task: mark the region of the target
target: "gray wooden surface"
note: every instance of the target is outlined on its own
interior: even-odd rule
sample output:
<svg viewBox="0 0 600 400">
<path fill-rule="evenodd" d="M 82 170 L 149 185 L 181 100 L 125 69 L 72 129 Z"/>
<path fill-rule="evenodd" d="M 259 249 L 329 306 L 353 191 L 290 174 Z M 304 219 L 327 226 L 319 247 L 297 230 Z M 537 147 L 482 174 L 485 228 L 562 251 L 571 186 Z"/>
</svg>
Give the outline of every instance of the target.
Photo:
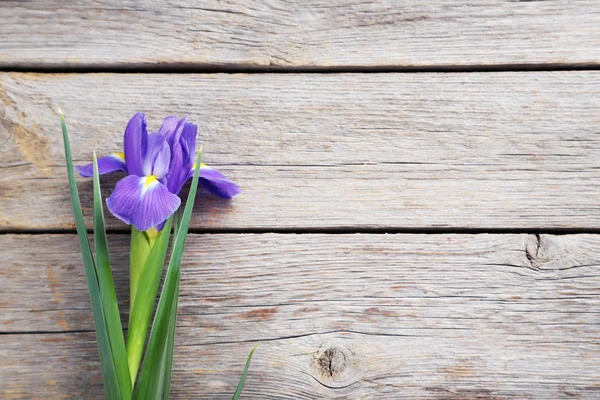
<svg viewBox="0 0 600 400">
<path fill-rule="evenodd" d="M 173 398 L 230 398 L 245 355 L 256 342 L 261 342 L 247 382 L 246 398 L 281 399 L 341 398 L 472 399 L 536 398 L 549 399 L 600 397 L 599 344 L 600 235 L 455 235 L 363 234 L 343 235 L 221 234 L 217 235 L 191 235 L 184 260 L 173 390 Z M 101 383 L 85 279 L 74 235 L 2 235 L 0 244 L 5 251 L 0 287 L 2 294 L 0 357 L 4 359 L 2 397 L 57 398 L 63 396 L 101 397 Z M 110 236 L 121 305 L 126 309 L 126 281 L 127 235 Z M 44 250 L 44 257 L 21 250 L 29 247 Z"/>
<path fill-rule="evenodd" d="M 515 65 L 526 66 L 544 65 L 559 66 L 599 65 L 600 60 L 600 3 L 596 0 L 551 1 L 441 0 L 380 1 L 320 0 L 293 2 L 283 0 L 183 1 L 124 1 L 110 0 L 87 2 L 54 0 L 50 1 L 2 1 L 0 8 L 0 66 L 38 67 L 72 66 L 105 67 L 124 66 L 244 68 L 365 68 L 497 66 Z"/>
<path fill-rule="evenodd" d="M 573 72 L 531 72 L 432 74 L 212 74 L 208 75 L 96 74 L 49 75 L 0 74 L 0 103 L 4 105 L 0 122 L 4 128 L 1 164 L 6 172 L 1 178 L 0 219 L 6 229 L 73 229 L 74 223 L 65 184 L 66 177 L 56 107 L 60 106 L 67 115 L 76 159 L 81 163 L 91 160 L 93 149 L 102 155 L 122 149 L 123 128 L 135 110 L 147 111 L 151 128 L 158 129 L 162 116 L 175 112 L 189 116 L 200 125 L 200 142 L 204 145 L 206 163 L 214 164 L 242 186 L 245 193 L 228 202 L 201 195 L 192 225 L 197 228 L 227 229 L 232 228 L 422 228 L 575 228 L 596 229 L 600 227 L 600 140 L 598 118 L 600 114 L 600 74 L 596 71 Z M 80 180 L 86 210 L 91 206 L 91 179 Z M 108 196 L 118 176 L 103 181 Z M 120 222 L 110 217 L 109 227 L 124 227 Z"/>
<path fill-rule="evenodd" d="M 86 283 L 74 233 L 56 106 L 66 113 L 76 162 L 89 162 L 95 149 L 100 155 L 121 149 L 123 128 L 133 112 L 146 111 L 152 129 L 168 114 L 189 115 L 199 126 L 206 159 L 242 186 L 244 192 L 230 202 L 200 194 L 184 259 L 171 398 L 230 399 L 249 351 L 259 341 L 242 399 L 600 399 L 600 2 L 593 0 L 567 1 L 280 1 L 50 1 L 0 1 L 0 399 L 102 399 L 102 383 Z M 127 322 L 127 229 L 112 217 L 107 219 L 119 303 Z M 80 178 L 79 187 L 86 214 L 91 210 L 91 182 Z M 105 197 L 120 176 L 102 178 Z"/>
</svg>

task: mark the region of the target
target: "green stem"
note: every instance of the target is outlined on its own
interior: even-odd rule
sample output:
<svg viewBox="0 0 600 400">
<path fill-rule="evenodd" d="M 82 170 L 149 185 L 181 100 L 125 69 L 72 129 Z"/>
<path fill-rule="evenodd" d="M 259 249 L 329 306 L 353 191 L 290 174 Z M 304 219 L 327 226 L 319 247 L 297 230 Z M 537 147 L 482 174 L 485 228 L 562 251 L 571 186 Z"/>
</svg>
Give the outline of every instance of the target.
<svg viewBox="0 0 600 400">
<path fill-rule="evenodd" d="M 138 230 L 132 225 L 130 249 L 130 311 L 132 310 L 139 283 L 139 279 L 143 270 L 144 265 L 151 249 L 148 237 L 145 233 Z M 131 322 L 131 313 L 129 322 Z"/>
<path fill-rule="evenodd" d="M 170 236 L 172 218 L 169 218 L 160 234 L 153 229 L 142 233 L 133 227 L 130 254 L 130 288 L 131 294 L 129 324 L 126 347 L 132 386 L 135 382 L 141 360 L 152 314 L 162 274 Z"/>
</svg>

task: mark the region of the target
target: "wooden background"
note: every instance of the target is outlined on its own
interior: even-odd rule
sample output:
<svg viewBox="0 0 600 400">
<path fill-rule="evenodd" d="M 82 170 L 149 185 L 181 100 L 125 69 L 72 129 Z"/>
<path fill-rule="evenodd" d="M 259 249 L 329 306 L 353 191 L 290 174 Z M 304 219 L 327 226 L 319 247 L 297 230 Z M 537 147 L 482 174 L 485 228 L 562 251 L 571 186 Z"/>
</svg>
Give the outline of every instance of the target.
<svg viewBox="0 0 600 400">
<path fill-rule="evenodd" d="M 230 399 L 250 349 L 260 341 L 242 396 L 250 399 L 599 399 L 600 387 L 600 4 L 596 1 L 359 1 L 353 0 L 303 1 L 113 1 L 78 2 L 49 0 L 0 2 L 0 395 L 2 399 L 102 398 L 102 382 L 85 278 L 73 225 L 56 106 L 65 111 L 77 163 L 89 162 L 94 149 L 101 155 L 121 148 L 124 125 L 135 111 L 145 111 L 154 130 L 166 114 L 189 115 L 198 125 L 207 160 L 241 185 L 244 192 L 230 202 L 199 194 L 184 259 L 171 398 Z M 111 217 L 107 221 L 119 301 L 127 321 L 127 227 Z M 91 181 L 78 180 L 86 214 L 91 214 Z M 118 176 L 101 179 L 107 196 Z"/>
</svg>

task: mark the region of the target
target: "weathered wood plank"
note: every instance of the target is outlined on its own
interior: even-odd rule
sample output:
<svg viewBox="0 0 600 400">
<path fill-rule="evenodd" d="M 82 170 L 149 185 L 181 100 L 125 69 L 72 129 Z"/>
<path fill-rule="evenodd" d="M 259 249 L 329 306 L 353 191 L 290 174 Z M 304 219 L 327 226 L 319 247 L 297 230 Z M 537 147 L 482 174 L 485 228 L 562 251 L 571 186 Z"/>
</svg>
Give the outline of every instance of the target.
<svg viewBox="0 0 600 400">
<path fill-rule="evenodd" d="M 196 2 L 183 0 L 166 3 L 155 1 L 140 2 L 108 0 L 86 3 L 54 0 L 41 2 L 3 1 L 0 6 L 0 66 L 132 66 L 214 66 L 254 68 L 385 67 L 504 66 L 509 65 L 597 65 L 600 61 L 600 4 L 594 0 L 527 2 L 489 0 L 474 2 L 460 0 L 402 1 L 381 1 L 321 0 L 308 2 L 270 1 L 203 1 L 200 6 Z"/>
<path fill-rule="evenodd" d="M 120 149 L 123 129 L 133 111 L 147 111 L 152 129 L 159 127 L 160 118 L 174 112 L 188 115 L 199 124 L 207 162 L 216 165 L 242 186 L 245 192 L 231 202 L 200 196 L 192 225 L 196 228 L 321 228 L 341 227 L 410 228 L 430 227 L 477 228 L 600 228 L 600 168 L 600 119 L 600 72 L 579 72 L 450 74 L 330 74 L 208 75 L 82 74 L 68 75 L 6 74 L 0 75 L 0 131 L 2 143 L 0 189 L 0 225 L 5 230 L 74 228 L 68 197 L 61 141 L 55 108 L 60 105 L 67 115 L 75 157 L 81 162 L 90 160 L 94 148 L 100 155 Z M 91 206 L 91 182 L 80 183 L 84 206 Z M 103 181 L 108 195 L 117 177 Z M 111 217 L 107 222 L 110 227 L 124 226 Z"/>
<path fill-rule="evenodd" d="M 331 332 L 261 342 L 255 354 L 242 397 L 246 399 L 364 399 L 378 398 L 444 400 L 557 399 L 597 399 L 600 394 L 597 343 L 557 342 L 516 341 L 489 333 L 482 338 L 478 332 L 469 332 L 451 339 L 428 336 L 367 335 L 356 332 Z M 101 374 L 93 332 L 39 335 L 0 335 L 0 353 L 3 357 L 0 395 L 3 399 L 72 398 L 95 399 L 102 398 Z M 171 399 L 231 399 L 245 360 L 254 343 L 226 343 L 215 345 L 176 345 Z"/>
<path fill-rule="evenodd" d="M 247 398 L 286 399 L 391 397 L 412 399 L 597 398 L 600 393 L 600 290 L 600 235 L 591 235 L 467 235 L 231 235 L 191 235 L 184 258 L 173 391 L 173 398 L 226 398 L 231 395 L 248 351 L 257 340 L 261 342 L 248 382 Z M 2 295 L 0 349 L 3 398 L 59 398 L 67 395 L 94 398 L 100 395 L 100 377 L 93 334 L 68 331 L 92 329 L 87 293 L 74 235 L 1 235 L 0 243 L 4 253 L 0 284 Z M 126 235 L 110 236 L 121 300 L 125 300 Z M 45 249 L 43 258 L 23 248 Z"/>
</svg>

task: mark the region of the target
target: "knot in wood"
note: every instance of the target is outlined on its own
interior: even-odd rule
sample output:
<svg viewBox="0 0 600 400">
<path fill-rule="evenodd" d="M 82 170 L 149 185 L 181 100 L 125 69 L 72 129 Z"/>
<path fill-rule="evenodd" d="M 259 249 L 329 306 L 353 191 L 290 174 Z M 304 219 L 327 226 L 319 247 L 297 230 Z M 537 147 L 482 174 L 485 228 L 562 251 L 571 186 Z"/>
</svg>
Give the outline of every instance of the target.
<svg viewBox="0 0 600 400">
<path fill-rule="evenodd" d="M 324 350 L 320 351 L 316 358 L 317 369 L 322 378 L 329 379 L 336 379 L 343 373 L 347 366 L 347 358 L 345 353 L 339 348 L 335 347 L 331 347 Z"/>
<path fill-rule="evenodd" d="M 525 253 L 531 268 L 535 270 L 539 270 L 545 268 L 544 265 L 550 262 L 554 258 L 557 248 L 556 244 L 550 238 L 548 235 L 542 235 L 537 234 L 533 235 L 529 235 L 526 245 Z"/>
</svg>

